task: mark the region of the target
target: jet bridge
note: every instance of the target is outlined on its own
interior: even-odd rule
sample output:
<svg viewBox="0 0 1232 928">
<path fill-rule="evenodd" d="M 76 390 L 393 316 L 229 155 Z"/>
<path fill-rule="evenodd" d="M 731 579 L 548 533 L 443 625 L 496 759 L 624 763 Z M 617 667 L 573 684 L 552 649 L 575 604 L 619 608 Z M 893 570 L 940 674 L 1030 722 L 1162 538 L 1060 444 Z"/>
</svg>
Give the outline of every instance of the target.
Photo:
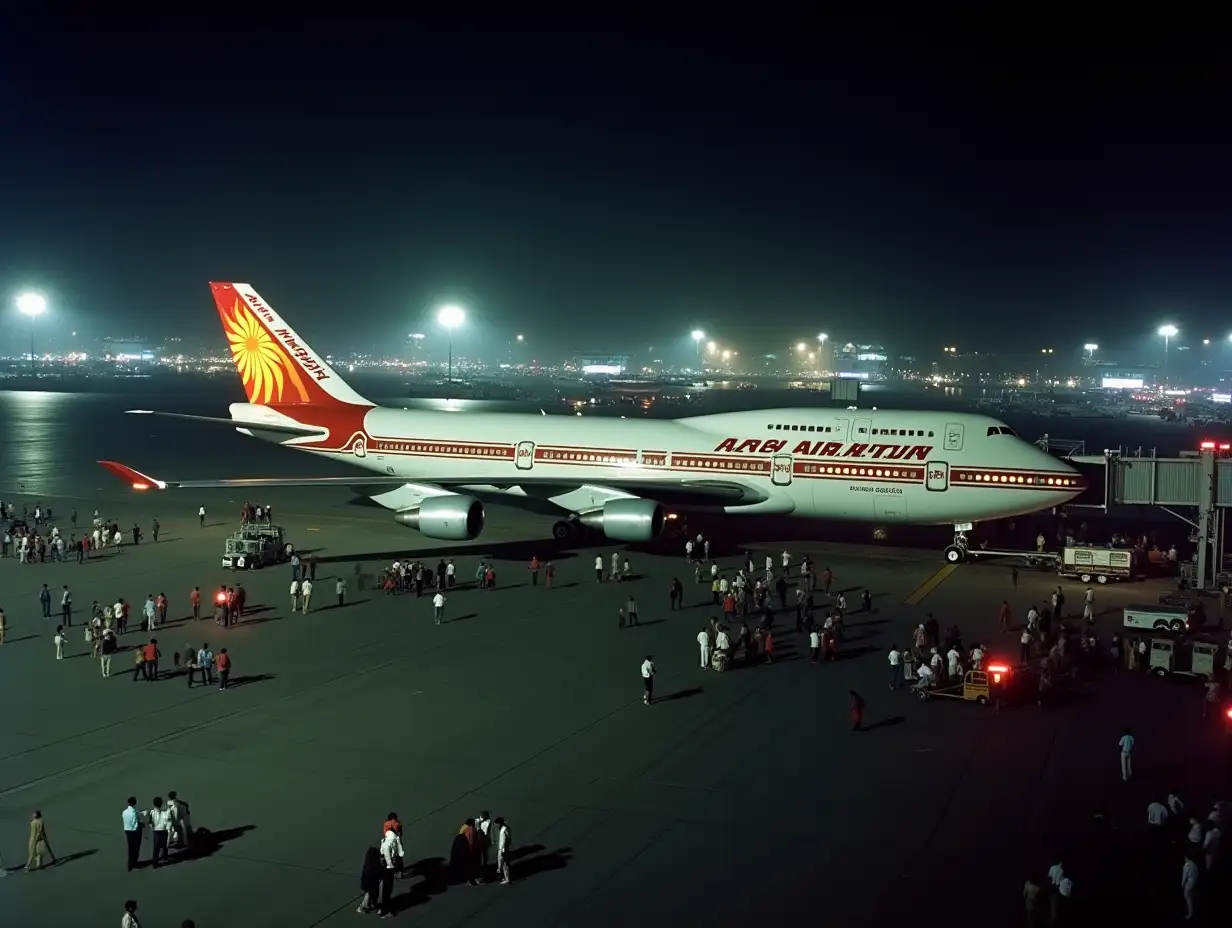
<svg viewBox="0 0 1232 928">
<path fill-rule="evenodd" d="M 1194 528 L 1197 553 L 1193 582 L 1195 588 L 1210 590 L 1218 588 L 1217 577 L 1224 561 L 1225 516 L 1232 505 L 1232 445 L 1203 442 L 1199 451 L 1186 453 L 1176 458 L 1164 458 L 1138 452 L 1128 456 L 1122 449 L 1108 449 L 1101 455 L 1069 454 L 1063 459 L 1079 465 L 1102 465 L 1105 471 L 1103 503 L 1073 504 L 1066 508 L 1097 508 L 1105 511 L 1111 506 L 1155 505 Z M 1176 511 L 1180 506 L 1197 509 L 1197 521 Z"/>
</svg>

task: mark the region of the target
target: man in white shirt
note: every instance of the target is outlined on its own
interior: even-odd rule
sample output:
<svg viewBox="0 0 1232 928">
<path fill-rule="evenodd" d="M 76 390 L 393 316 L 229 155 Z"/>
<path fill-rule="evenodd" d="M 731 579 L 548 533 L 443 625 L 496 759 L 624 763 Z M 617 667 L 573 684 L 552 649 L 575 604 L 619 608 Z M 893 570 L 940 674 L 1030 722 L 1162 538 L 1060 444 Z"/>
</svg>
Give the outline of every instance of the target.
<svg viewBox="0 0 1232 928">
<path fill-rule="evenodd" d="M 146 602 L 143 605 L 143 615 L 147 630 L 154 631 L 156 627 L 156 609 L 154 600 L 152 594 L 148 594 Z"/>
<path fill-rule="evenodd" d="M 898 689 L 902 681 L 902 655 L 895 645 L 892 645 L 888 654 L 888 661 L 890 669 L 890 680 L 889 687 L 892 691 Z"/>
<path fill-rule="evenodd" d="M 649 705 L 653 702 L 653 690 L 655 669 L 651 655 L 647 655 L 641 667 L 641 674 L 644 686 L 644 704 Z"/>
<path fill-rule="evenodd" d="M 494 822 L 496 830 L 497 857 L 497 867 L 501 877 L 501 884 L 509 884 L 511 880 L 508 856 L 511 849 L 511 837 L 510 830 L 502 817 L 497 817 Z"/>
<path fill-rule="evenodd" d="M 152 855 L 151 864 L 155 868 L 168 861 L 168 850 L 170 833 L 172 826 L 171 812 L 164 806 L 162 798 L 156 796 L 153 800 L 153 808 L 147 813 L 152 831 Z"/>
<path fill-rule="evenodd" d="M 199 523 L 201 529 L 203 530 L 206 516 L 206 510 L 204 506 L 200 506 L 198 511 Z"/>
<path fill-rule="evenodd" d="M 781 555 L 781 561 L 782 569 L 785 575 L 788 573 L 792 558 L 791 554 L 786 550 L 784 550 Z"/>
<path fill-rule="evenodd" d="M 138 860 L 141 841 L 141 817 L 136 807 L 137 801 L 135 797 L 128 797 L 126 806 L 122 812 L 122 824 L 125 835 L 127 847 L 127 870 L 132 871 L 140 865 Z"/>
<path fill-rule="evenodd" d="M 704 628 L 696 635 L 700 650 L 701 669 L 709 669 L 711 658 L 711 643 L 708 629 Z"/>
<path fill-rule="evenodd" d="M 982 670 L 982 664 L 984 657 L 984 652 L 977 642 L 971 650 L 970 655 L 972 669 L 977 670 Z"/>
<path fill-rule="evenodd" d="M 602 555 L 597 555 L 594 562 L 594 568 L 596 576 L 596 580 L 599 584 L 603 582 L 604 567 Z"/>
<path fill-rule="evenodd" d="M 312 581 L 306 578 L 301 583 L 302 609 L 302 613 L 307 613 L 309 610 L 313 587 Z"/>
<path fill-rule="evenodd" d="M 1126 728 L 1118 743 L 1120 750 L 1120 759 L 1122 778 L 1124 782 L 1128 782 L 1132 777 L 1132 754 L 1135 744 L 1135 739 L 1130 728 Z"/>
<path fill-rule="evenodd" d="M 482 810 L 475 820 L 477 846 L 480 861 L 478 875 L 480 882 L 487 882 L 487 869 L 489 862 L 489 852 L 491 844 L 490 830 L 492 825 L 492 821 L 487 810 Z"/>
<path fill-rule="evenodd" d="M 213 685 L 213 673 L 214 655 L 208 644 L 204 643 L 197 653 L 196 667 L 200 672 L 203 685 Z M 190 665 L 188 677 L 188 686 L 192 686 L 194 670 Z"/>
<path fill-rule="evenodd" d="M 917 688 L 922 689 L 931 688 L 935 683 L 936 677 L 929 665 L 921 663 L 916 672 L 918 677 Z"/>
<path fill-rule="evenodd" d="M 298 579 L 293 579 L 290 584 L 289 589 L 289 593 L 291 601 L 291 613 L 296 612 L 299 606 L 300 590 L 300 584 Z"/>
<path fill-rule="evenodd" d="M 433 598 L 434 616 L 435 624 L 440 625 L 442 621 L 446 599 L 441 591 L 437 591 Z"/>
<path fill-rule="evenodd" d="M 819 662 L 821 642 L 821 634 L 815 625 L 809 634 L 810 661 L 815 664 Z"/>
<path fill-rule="evenodd" d="M 399 863 L 404 857 L 402 844 L 396 830 L 391 828 L 385 832 L 380 848 L 380 852 L 382 860 L 381 887 L 379 908 L 381 917 L 386 917 L 392 914 L 390 903 L 393 884 Z"/>
<path fill-rule="evenodd" d="M 178 797 L 176 791 L 170 791 L 168 795 L 168 807 L 171 814 L 173 833 L 173 842 L 176 846 L 185 847 L 190 844 L 192 835 L 191 815 L 188 803 Z"/>
</svg>

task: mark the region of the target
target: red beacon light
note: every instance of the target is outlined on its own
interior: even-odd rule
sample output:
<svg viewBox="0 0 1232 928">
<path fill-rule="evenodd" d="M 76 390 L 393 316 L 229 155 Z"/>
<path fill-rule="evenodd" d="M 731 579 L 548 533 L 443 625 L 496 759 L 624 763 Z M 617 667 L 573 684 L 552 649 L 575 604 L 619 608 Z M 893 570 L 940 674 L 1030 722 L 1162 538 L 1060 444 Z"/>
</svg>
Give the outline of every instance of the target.
<svg viewBox="0 0 1232 928">
<path fill-rule="evenodd" d="M 1202 441 L 1199 446 L 1200 450 L 1215 450 L 1217 446 L 1215 441 Z"/>
<path fill-rule="evenodd" d="M 1232 706 L 1230 706 L 1225 709 L 1225 716 L 1228 720 L 1232 721 Z"/>
<path fill-rule="evenodd" d="M 1008 675 L 1011 669 L 1007 664 L 995 663 L 988 665 L 987 672 L 992 675 L 992 679 L 994 684 L 1000 683 L 1003 675 Z"/>
</svg>

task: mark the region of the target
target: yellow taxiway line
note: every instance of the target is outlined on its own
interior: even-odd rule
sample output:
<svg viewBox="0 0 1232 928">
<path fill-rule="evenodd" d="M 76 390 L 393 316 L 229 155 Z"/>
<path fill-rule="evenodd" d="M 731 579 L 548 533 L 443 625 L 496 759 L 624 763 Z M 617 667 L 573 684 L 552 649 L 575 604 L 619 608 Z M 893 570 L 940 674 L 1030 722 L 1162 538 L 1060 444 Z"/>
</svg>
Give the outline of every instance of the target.
<svg viewBox="0 0 1232 928">
<path fill-rule="evenodd" d="M 946 564 L 937 571 L 922 584 L 918 587 L 904 600 L 907 605 L 918 605 L 957 570 L 962 565 L 956 564 Z"/>
</svg>

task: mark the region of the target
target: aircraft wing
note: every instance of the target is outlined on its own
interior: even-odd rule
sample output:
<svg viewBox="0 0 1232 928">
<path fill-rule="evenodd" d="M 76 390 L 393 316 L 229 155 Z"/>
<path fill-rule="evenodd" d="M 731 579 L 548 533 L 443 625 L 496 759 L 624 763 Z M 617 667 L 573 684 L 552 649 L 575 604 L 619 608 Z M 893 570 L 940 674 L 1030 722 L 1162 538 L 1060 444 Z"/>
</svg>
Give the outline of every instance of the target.
<svg viewBox="0 0 1232 928">
<path fill-rule="evenodd" d="M 327 434 L 325 429 L 306 426 L 251 422 L 229 418 L 213 417 L 148 410 L 127 410 L 126 414 L 178 419 L 202 423 L 227 426 L 238 429 L 244 429 L 253 432 L 264 432 L 291 437 L 318 436 Z"/>
<path fill-rule="evenodd" d="M 732 482 L 708 479 L 665 480 L 661 475 L 615 475 L 599 480 L 562 481 L 559 476 L 519 474 L 516 480 L 494 484 L 490 476 L 452 476 L 448 478 L 414 482 L 444 489 L 506 490 L 515 486 L 534 491 L 536 496 L 562 495 L 583 485 L 602 486 L 668 502 L 678 499 L 696 504 L 712 503 L 730 505 L 751 504 L 763 501 L 767 497 L 752 487 Z M 369 492 L 402 487 L 411 481 L 387 476 L 372 476 L 239 478 L 204 480 L 163 480 L 141 472 L 120 462 L 103 460 L 96 462 L 136 490 L 286 487 L 328 487 L 361 488 Z"/>
</svg>

